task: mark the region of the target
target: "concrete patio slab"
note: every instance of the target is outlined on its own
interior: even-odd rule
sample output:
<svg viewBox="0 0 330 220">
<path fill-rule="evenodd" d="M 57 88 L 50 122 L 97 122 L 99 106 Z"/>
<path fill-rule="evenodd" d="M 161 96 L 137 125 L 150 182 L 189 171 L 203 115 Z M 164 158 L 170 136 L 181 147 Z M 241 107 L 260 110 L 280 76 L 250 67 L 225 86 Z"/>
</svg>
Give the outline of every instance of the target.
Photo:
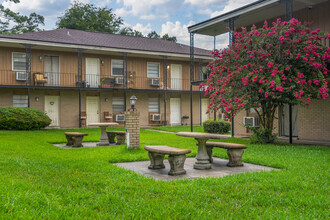
<svg viewBox="0 0 330 220">
<path fill-rule="evenodd" d="M 212 169 L 206 170 L 197 170 L 193 168 L 196 160 L 195 158 L 187 158 L 185 164 L 184 168 L 187 172 L 186 174 L 177 176 L 169 176 L 168 174 L 170 167 L 168 160 L 164 160 L 165 169 L 152 170 L 147 168 L 151 161 L 145 161 L 122 163 L 117 163 L 116 165 L 123 168 L 128 169 L 153 178 L 157 180 L 167 180 L 188 179 L 195 178 L 218 177 L 222 177 L 224 176 L 247 172 L 257 172 L 264 171 L 279 170 L 274 168 L 252 164 L 246 163 L 245 162 L 243 167 L 227 167 L 228 160 L 219 158 L 213 157 L 214 161 L 212 164 Z"/>
<path fill-rule="evenodd" d="M 87 148 L 102 147 L 109 147 L 117 145 L 115 144 L 111 144 L 107 146 L 98 146 L 96 145 L 100 142 L 84 142 L 82 143 L 83 147 L 78 147 L 78 148 L 76 147 L 66 146 L 66 143 L 58 144 L 53 144 L 54 146 L 66 149 L 74 149 Z"/>
</svg>

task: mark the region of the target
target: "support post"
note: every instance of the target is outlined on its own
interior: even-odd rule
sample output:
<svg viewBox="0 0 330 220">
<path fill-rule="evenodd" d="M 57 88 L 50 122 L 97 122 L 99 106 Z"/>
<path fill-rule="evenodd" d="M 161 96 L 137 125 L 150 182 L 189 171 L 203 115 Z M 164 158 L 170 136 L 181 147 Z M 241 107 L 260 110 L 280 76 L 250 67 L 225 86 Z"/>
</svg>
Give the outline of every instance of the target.
<svg viewBox="0 0 330 220">
<path fill-rule="evenodd" d="M 293 0 L 287 0 L 285 1 L 286 7 L 286 21 L 288 21 L 292 19 L 293 15 Z M 289 141 L 291 145 L 292 143 L 292 134 L 293 136 L 292 131 L 292 104 L 289 104 Z"/>
<path fill-rule="evenodd" d="M 81 90 L 79 87 L 79 128 L 81 128 Z"/>
<path fill-rule="evenodd" d="M 293 143 L 292 138 L 293 134 L 292 133 L 292 126 L 293 128 L 292 123 L 292 104 L 289 104 L 289 143 L 291 144 Z"/>
<path fill-rule="evenodd" d="M 82 49 L 77 49 L 78 63 L 78 85 L 79 87 L 83 87 L 82 78 L 82 55 L 83 57 Z"/>
<path fill-rule="evenodd" d="M 126 90 L 127 88 L 128 75 L 127 72 L 127 54 L 125 51 L 123 54 L 123 71 L 124 79 L 125 83 L 124 84 Z M 125 110 L 126 112 L 126 109 Z"/>
<path fill-rule="evenodd" d="M 232 18 L 228 20 L 230 30 L 229 35 L 229 43 L 231 46 L 234 42 L 234 33 L 233 35 L 234 29 L 234 24 L 235 18 Z M 231 136 L 234 137 L 234 118 L 232 115 L 231 131 Z"/>
<path fill-rule="evenodd" d="M 202 127 L 202 95 L 200 92 L 200 124 Z"/>
<path fill-rule="evenodd" d="M 192 100 L 192 83 L 194 79 L 194 34 L 192 31 L 190 34 L 190 108 L 191 126 L 191 132 L 193 132 L 193 117 Z"/>
<path fill-rule="evenodd" d="M 166 109 L 167 95 L 167 91 L 166 93 L 167 87 L 167 56 L 163 56 L 163 81 L 164 89 L 163 87 L 164 91 L 164 124 L 162 125 L 166 126 L 167 125 L 166 116 Z"/>
<path fill-rule="evenodd" d="M 30 83 L 31 67 L 31 45 L 25 45 L 26 55 L 25 53 L 26 57 L 26 85 L 28 88 L 27 87 L 28 99 L 28 108 L 30 108 L 30 87 L 29 89 Z"/>
</svg>

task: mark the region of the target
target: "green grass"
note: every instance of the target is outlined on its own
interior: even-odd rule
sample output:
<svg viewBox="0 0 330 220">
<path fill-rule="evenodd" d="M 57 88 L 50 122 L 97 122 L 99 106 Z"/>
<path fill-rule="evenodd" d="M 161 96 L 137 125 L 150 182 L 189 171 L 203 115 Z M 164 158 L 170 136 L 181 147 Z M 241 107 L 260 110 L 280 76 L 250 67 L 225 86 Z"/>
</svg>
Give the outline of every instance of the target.
<svg viewBox="0 0 330 220">
<path fill-rule="evenodd" d="M 113 219 L 235 219 L 329 219 L 329 172 L 330 148 L 321 146 L 277 145 L 249 145 L 243 156 L 243 161 L 280 168 L 279 171 L 240 174 L 221 178 L 210 178 L 174 181 L 158 181 L 115 166 L 115 162 L 148 160 L 147 152 L 142 148 L 144 144 L 164 144 L 180 148 L 190 148 L 193 152 L 188 156 L 195 157 L 197 149 L 195 141 L 189 138 L 179 137 L 174 134 L 143 130 L 141 134 L 141 150 L 128 150 L 124 145 L 109 147 L 70 149 L 63 149 L 55 147 L 50 143 L 66 142 L 63 132 L 70 130 L 45 130 L 43 131 L 0 131 L 0 213 L 1 219 L 78 219 L 82 218 Z M 88 141 L 98 141 L 100 134 L 98 129 L 80 129 L 89 134 L 84 140 Z M 214 153 L 217 157 L 227 158 L 225 150 L 215 148 Z M 246 140 L 233 138 L 228 141 L 246 144 Z"/>
<path fill-rule="evenodd" d="M 151 127 L 147 129 L 150 129 L 159 130 L 171 132 L 189 132 L 191 131 L 191 127 L 189 126 L 159 126 L 155 127 Z M 196 132 L 204 132 L 203 126 L 193 126 L 193 131 Z"/>
</svg>

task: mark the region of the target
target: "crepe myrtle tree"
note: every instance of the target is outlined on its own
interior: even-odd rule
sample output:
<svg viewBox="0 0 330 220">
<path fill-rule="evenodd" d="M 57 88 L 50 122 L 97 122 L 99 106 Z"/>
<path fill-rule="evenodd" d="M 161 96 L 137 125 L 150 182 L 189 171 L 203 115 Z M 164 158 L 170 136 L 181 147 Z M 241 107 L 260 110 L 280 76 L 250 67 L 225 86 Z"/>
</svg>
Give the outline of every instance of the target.
<svg viewBox="0 0 330 220">
<path fill-rule="evenodd" d="M 330 39 L 329 34 L 321 33 L 319 29 L 311 31 L 309 27 L 304 25 L 296 19 L 293 18 L 288 22 L 278 19 L 269 26 L 266 20 L 263 27 L 258 30 L 254 24 L 249 32 L 245 27 L 241 27 L 241 32 L 234 32 L 235 41 L 229 48 L 221 51 L 215 50 L 212 55 L 214 59 L 207 67 L 209 72 L 209 78 L 206 83 L 199 86 L 203 87 L 206 95 L 211 99 L 209 108 L 214 108 L 221 109 L 226 115 L 230 119 L 243 109 L 254 108 L 260 119 L 261 129 L 268 130 L 266 140 L 271 140 L 274 120 L 277 107 L 284 104 L 302 104 L 308 106 L 312 99 L 326 99 L 329 95 L 328 82 L 327 82 L 329 70 L 327 66 L 330 62 L 330 48 L 322 45 L 321 41 L 325 39 Z"/>
</svg>

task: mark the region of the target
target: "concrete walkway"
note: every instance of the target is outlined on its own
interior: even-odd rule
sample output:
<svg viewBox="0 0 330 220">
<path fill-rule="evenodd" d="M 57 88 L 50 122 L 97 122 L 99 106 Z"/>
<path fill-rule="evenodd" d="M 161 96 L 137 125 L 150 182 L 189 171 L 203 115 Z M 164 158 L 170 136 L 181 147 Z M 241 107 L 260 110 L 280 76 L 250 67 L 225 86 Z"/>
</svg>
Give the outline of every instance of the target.
<svg viewBox="0 0 330 220">
<path fill-rule="evenodd" d="M 242 173 L 249 172 L 259 172 L 264 171 L 279 170 L 269 167 L 252 164 L 246 163 L 245 162 L 243 167 L 227 167 L 228 160 L 213 157 L 214 161 L 212 164 L 212 169 L 206 170 L 197 170 L 192 168 L 196 160 L 195 158 L 187 158 L 185 163 L 185 167 L 184 167 L 187 172 L 186 174 L 177 176 L 169 176 L 168 173 L 170 169 L 170 164 L 169 166 L 168 160 L 164 160 L 165 169 L 152 170 L 147 168 L 151 161 L 130 162 L 126 163 L 117 163 L 116 165 L 123 168 L 128 169 L 153 178 L 157 180 L 167 180 L 188 179 L 197 178 L 216 177 L 220 177 Z"/>
</svg>

